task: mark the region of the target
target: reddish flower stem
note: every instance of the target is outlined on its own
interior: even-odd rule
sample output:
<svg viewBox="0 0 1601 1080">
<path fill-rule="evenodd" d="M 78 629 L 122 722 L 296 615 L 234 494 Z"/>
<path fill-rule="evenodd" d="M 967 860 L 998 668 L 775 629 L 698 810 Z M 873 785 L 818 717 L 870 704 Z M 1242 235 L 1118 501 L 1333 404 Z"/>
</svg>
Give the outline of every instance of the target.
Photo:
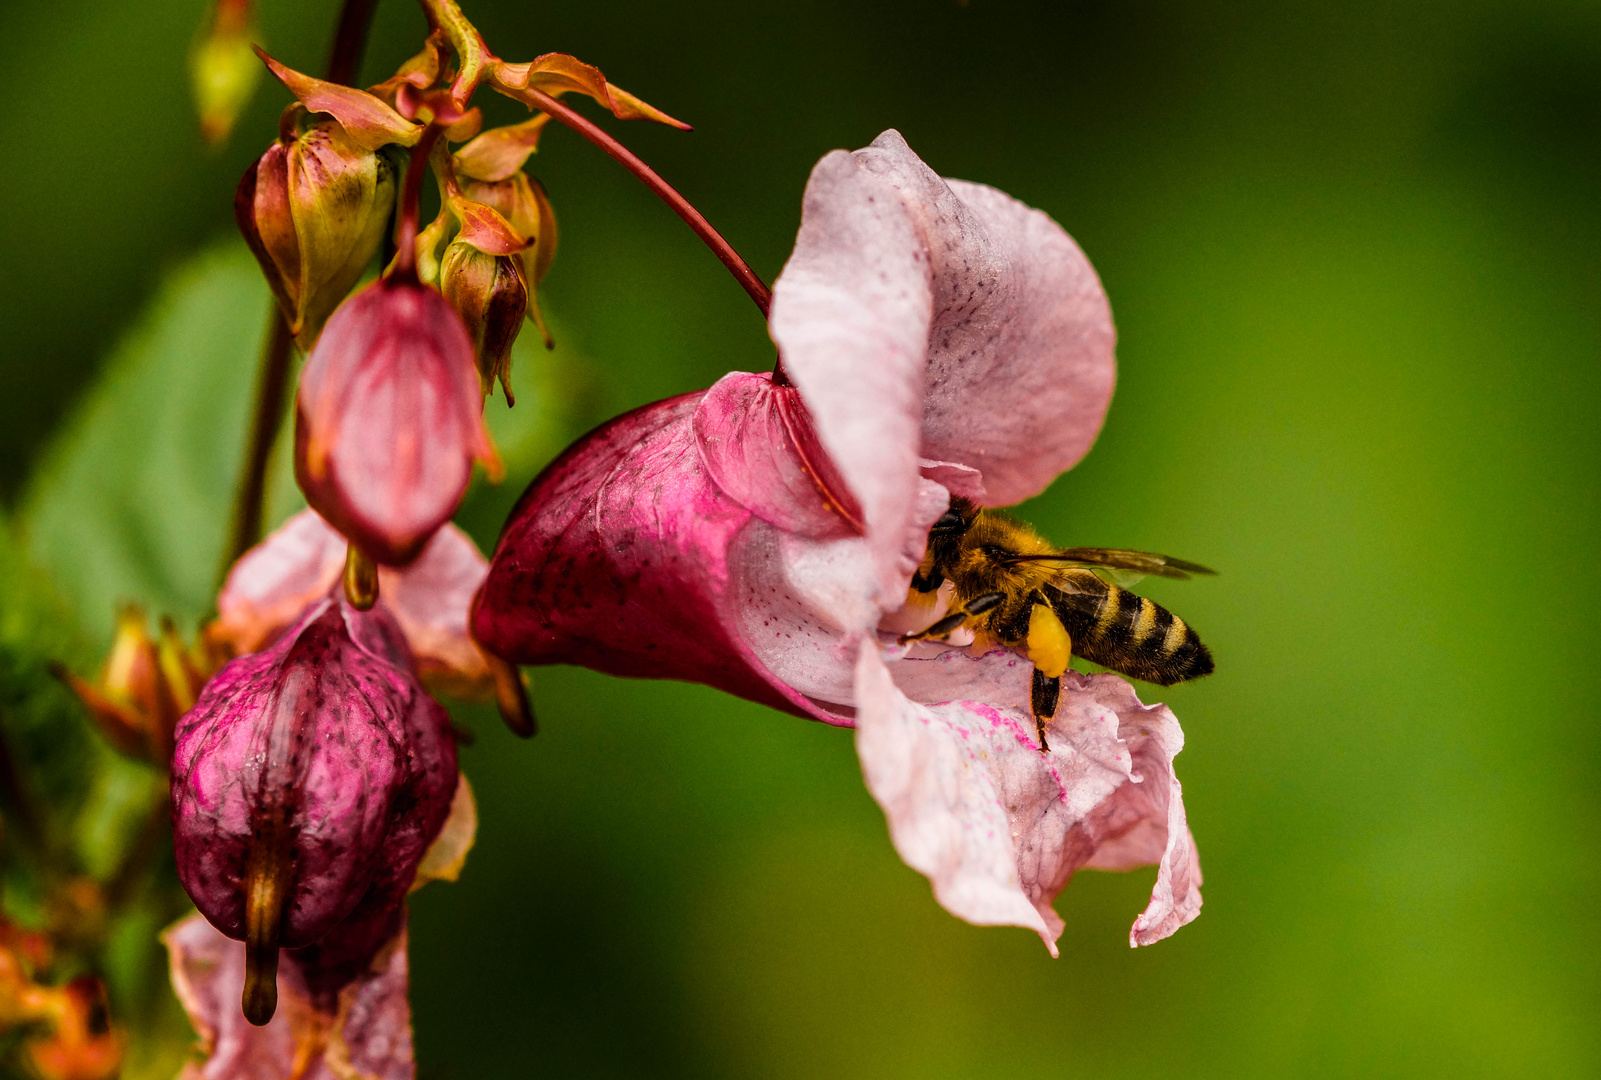
<svg viewBox="0 0 1601 1080">
<path fill-rule="evenodd" d="M 771 302 L 771 290 L 708 220 L 675 189 L 636 155 L 597 125 L 567 105 L 534 87 L 506 88 L 508 92 L 574 130 L 604 151 L 653 191 L 691 228 L 727 268 L 756 304 L 765 319 L 768 315 Z"/>
<path fill-rule="evenodd" d="M 420 197 L 422 180 L 428 169 L 430 155 L 444 129 L 438 123 L 430 123 L 411 152 L 411 157 L 398 205 L 398 224 L 395 237 L 396 253 L 389 275 L 400 280 L 416 281 L 416 242 L 419 229 Z"/>
<path fill-rule="evenodd" d="M 378 0 L 347 0 L 342 7 L 325 74 L 327 80 L 343 84 L 353 84 L 358 74 L 367 34 Z"/>
</svg>

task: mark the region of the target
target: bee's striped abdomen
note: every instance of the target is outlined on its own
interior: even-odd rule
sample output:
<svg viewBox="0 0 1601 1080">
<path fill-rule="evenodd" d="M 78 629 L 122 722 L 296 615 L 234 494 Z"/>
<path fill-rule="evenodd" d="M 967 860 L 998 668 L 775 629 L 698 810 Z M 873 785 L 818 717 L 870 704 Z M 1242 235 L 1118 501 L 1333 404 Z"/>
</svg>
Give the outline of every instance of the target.
<svg viewBox="0 0 1601 1080">
<path fill-rule="evenodd" d="M 1208 674 L 1214 669 L 1211 655 L 1196 633 L 1174 614 L 1156 603 L 1086 573 L 1073 579 L 1073 591 L 1053 591 L 1053 605 L 1073 640 L 1073 653 L 1125 675 L 1165 686 Z"/>
</svg>

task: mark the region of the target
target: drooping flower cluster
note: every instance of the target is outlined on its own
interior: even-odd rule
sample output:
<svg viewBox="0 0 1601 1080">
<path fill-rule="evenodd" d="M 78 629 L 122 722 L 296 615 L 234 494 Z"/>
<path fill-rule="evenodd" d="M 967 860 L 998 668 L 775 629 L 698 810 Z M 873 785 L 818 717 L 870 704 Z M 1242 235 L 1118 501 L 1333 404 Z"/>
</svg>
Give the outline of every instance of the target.
<svg viewBox="0 0 1601 1080">
<path fill-rule="evenodd" d="M 541 328 L 534 292 L 554 256 L 555 220 L 543 190 L 523 170 L 546 118 L 486 132 L 469 100 L 479 82 L 548 111 L 570 90 L 594 97 L 618 116 L 675 123 L 573 58 L 554 53 L 520 66 L 495 58 L 451 0 L 426 0 L 433 29 L 423 49 L 390 79 L 366 91 L 299 73 L 259 54 L 297 101 L 284 112 L 278 139 L 246 174 L 235 199 L 237 220 L 273 291 L 287 332 L 308 353 L 295 398 L 295 475 L 311 506 L 235 563 L 203 639 L 216 674 L 187 683 L 187 699 L 141 691 L 137 665 L 114 662 L 93 705 L 171 757 L 171 808 L 179 876 L 200 913 L 168 932 L 174 986 L 201 1035 L 207 1058 L 189 1073 L 216 1078 L 256 1075 L 409 1078 L 413 1073 L 406 992 L 405 895 L 420 882 L 458 874 L 476 825 L 470 792 L 457 770 L 454 729 L 430 690 L 496 698 L 514 731 L 533 734 L 521 679 L 509 665 L 480 651 L 467 634 L 468 605 L 488 566 L 470 539 L 449 524 L 477 462 L 499 473 L 481 411 L 495 381 L 508 388 L 510 348 L 525 317 Z M 396 254 L 378 280 L 347 298 L 378 252 L 393 214 Z M 442 196 L 439 218 L 419 229 L 420 184 L 431 168 Z M 150 667 L 143 640 L 121 650 Z"/>
<path fill-rule="evenodd" d="M 761 374 L 732 373 L 708 390 L 643 407 L 585 437 L 536 480 L 505 529 L 475 606 L 472 633 L 486 648 L 518 663 L 574 662 L 617 674 L 695 680 L 826 723 L 854 727 L 864 774 L 905 860 L 930 878 L 940 903 L 971 922 L 1030 926 L 1052 947 L 1063 926 L 1050 904 L 1078 867 L 1160 866 L 1154 894 L 1130 935 L 1136 945 L 1162 939 L 1198 913 L 1200 874 L 1172 764 L 1183 735 L 1167 707 L 1143 705 L 1118 676 L 1065 674 L 1043 754 L 1030 716 L 1030 663 L 1010 651 L 898 645 L 898 634 L 934 623 L 944 609 L 907 605 L 908 585 L 924 554 L 929 529 L 957 494 L 982 505 L 1005 505 L 1038 493 L 1089 449 L 1112 394 L 1114 335 L 1107 302 L 1089 263 L 1057 224 L 994 189 L 935 176 L 893 131 L 865 150 L 826 156 L 811 174 L 797 247 L 774 290 L 771 326 L 787 384 Z"/>
</svg>

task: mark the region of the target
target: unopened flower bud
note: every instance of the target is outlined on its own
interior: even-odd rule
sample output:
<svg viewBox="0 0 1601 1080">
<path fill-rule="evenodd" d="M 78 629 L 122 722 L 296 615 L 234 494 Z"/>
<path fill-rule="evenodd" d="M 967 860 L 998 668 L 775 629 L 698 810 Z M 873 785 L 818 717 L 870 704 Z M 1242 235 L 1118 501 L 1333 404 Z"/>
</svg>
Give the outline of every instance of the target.
<svg viewBox="0 0 1601 1080">
<path fill-rule="evenodd" d="M 541 184 L 519 170 L 506 179 L 491 182 L 464 178 L 462 185 L 464 195 L 473 201 L 482 203 L 498 211 L 514 230 L 531 243 L 516 256 L 522 263 L 527 294 L 526 315 L 538 328 L 548 348 L 552 346 L 552 341 L 539 312 L 536 291 L 549 269 L 556 251 L 557 229 L 553 208 Z"/>
<path fill-rule="evenodd" d="M 456 752 L 448 715 L 418 684 L 402 632 L 383 606 L 361 613 L 337 596 L 317 601 L 271 648 L 228 663 L 215 677 L 179 727 L 172 786 L 175 850 L 180 880 L 203 915 L 224 934 L 246 942 L 245 1017 L 264 1025 L 275 1010 L 278 949 L 299 949 L 336 983 L 356 978 L 400 924 L 401 905 L 424 853 L 447 819 L 457 779 Z"/>
<path fill-rule="evenodd" d="M 211 144 L 220 144 L 229 136 L 239 115 L 249 101 L 262 70 L 251 46 L 252 33 L 251 0 L 218 0 L 201 35 L 197 38 L 189 58 L 192 90 L 199 115 L 202 136 Z"/>
<path fill-rule="evenodd" d="M 528 309 L 530 296 L 521 255 L 490 255 L 459 238 L 447 247 L 441 264 L 440 283 L 444 296 L 459 313 L 474 344 L 482 392 L 487 397 L 498 378 L 509 405 L 515 402 L 509 379 L 512 347 Z"/>
<path fill-rule="evenodd" d="M 458 315 L 437 291 L 402 279 L 381 279 L 350 299 L 329 321 L 302 373 L 298 392 L 295 459 L 296 476 L 311 505 L 373 561 L 390 565 L 408 564 L 455 510 L 468 484 L 474 459 L 484 462 L 494 476 L 500 466 L 482 419 L 483 404 L 471 340 Z"/>
<path fill-rule="evenodd" d="M 58 678 L 81 699 L 106 738 L 121 752 L 166 767 L 170 754 L 174 727 L 179 717 L 193 705 L 207 678 L 207 664 L 184 644 L 170 619 L 163 619 L 160 640 L 151 639 L 144 610 L 136 605 L 127 605 L 119 613 L 112 649 L 97 681 L 86 680 L 58 664 L 52 669 Z"/>
<path fill-rule="evenodd" d="M 378 250 L 396 196 L 395 169 L 387 158 L 354 142 L 337 121 L 328 120 L 312 126 L 290 140 L 276 141 L 244 175 L 234 198 L 237 224 L 260 264 L 292 330 L 303 344 L 314 340 L 326 319 L 353 287 Z"/>
</svg>

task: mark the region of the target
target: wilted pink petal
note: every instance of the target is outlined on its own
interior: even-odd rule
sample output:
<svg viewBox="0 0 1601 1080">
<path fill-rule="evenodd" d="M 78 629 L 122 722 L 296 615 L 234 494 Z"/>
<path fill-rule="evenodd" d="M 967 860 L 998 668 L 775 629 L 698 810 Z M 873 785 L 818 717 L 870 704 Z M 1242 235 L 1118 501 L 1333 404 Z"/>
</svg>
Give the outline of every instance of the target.
<svg viewBox="0 0 1601 1080">
<path fill-rule="evenodd" d="M 496 469 L 499 464 L 482 420 L 482 400 L 472 343 L 459 317 L 444 298 L 429 287 L 383 278 L 347 300 L 329 320 L 302 372 L 297 400 L 295 475 L 312 506 L 375 561 L 395 565 L 407 564 L 455 510 L 468 484 L 474 459 Z"/>
<path fill-rule="evenodd" d="M 282 916 L 277 942 L 287 948 L 313 946 L 362 952 L 362 935 L 380 935 L 373 948 L 393 929 L 384 925 L 412 883 L 417 863 L 445 820 L 457 778 L 454 741 L 446 712 L 415 682 L 403 635 L 381 606 L 362 614 L 340 599 L 318 601 L 271 648 L 231 661 L 208 683 L 195 707 L 179 723 L 171 776 L 175 849 L 180 880 L 203 914 L 229 937 L 244 938 L 250 867 L 269 864 L 281 878 Z"/>
<path fill-rule="evenodd" d="M 410 1080 L 415 1074 L 409 1011 L 406 942 L 404 928 L 327 1009 L 313 1002 L 300 960 L 286 952 L 279 965 L 278 984 L 281 1007 L 268 1024 L 258 1028 L 247 1021 L 239 1008 L 246 968 L 244 944 L 224 937 L 197 913 L 165 931 L 173 989 L 200 1038 L 203 1061 L 188 1064 L 180 1080 L 282 1080 L 293 1075 L 296 1062 L 304 1054 L 308 1063 L 301 1080 L 346 1080 L 353 1075 L 388 1080 Z"/>
<path fill-rule="evenodd" d="M 380 598 L 404 633 L 424 683 L 443 692 L 472 697 L 488 694 L 493 687 L 484 657 L 468 635 L 467 616 L 472 597 L 487 572 L 487 563 L 470 538 L 454 525 L 446 524 L 436 532 L 416 560 L 403 568 L 379 567 Z M 217 600 L 218 619 L 207 628 L 207 638 L 237 655 L 261 650 L 299 617 L 308 604 L 327 595 L 343 572 L 348 541 L 310 508 L 294 516 L 235 563 Z"/>
<path fill-rule="evenodd" d="M 904 512 L 917 455 L 980 470 L 989 505 L 1008 505 L 1038 493 L 1086 452 L 1099 429 L 1113 389 L 1115 336 L 1108 305 L 1095 273 L 1077 246 L 1049 217 L 983 185 L 942 180 L 915 155 L 895 131 L 887 131 L 865 150 L 829 154 L 815 167 L 805 193 L 803 221 L 795 250 L 774 288 L 771 329 L 787 371 L 815 416 L 819 435 L 864 506 L 869 523 Z"/>
<path fill-rule="evenodd" d="M 1158 862 L 1158 877 L 1149 905 L 1131 930 L 1131 945 L 1150 944 L 1170 934 L 1199 913 L 1201 876 L 1171 759 L 1182 748 L 1182 733 L 1166 705 L 1143 706 L 1125 681 L 1113 675 L 1064 675 L 1060 706 L 1049 728 L 1050 753 L 1040 753 L 1028 704 L 1031 664 L 1006 652 L 976 658 L 954 651 L 934 660 L 907 660 L 887 668 L 872 644 L 864 644 L 857 666 L 857 745 L 867 785 L 886 813 L 895 847 L 909 865 L 929 877 L 940 904 L 970 923 L 1020 925 L 1037 931 L 1053 954 L 1064 925 L 1050 905 L 1079 867 L 1123 870 Z M 911 700 L 897 682 L 902 680 L 920 701 Z"/>
</svg>

